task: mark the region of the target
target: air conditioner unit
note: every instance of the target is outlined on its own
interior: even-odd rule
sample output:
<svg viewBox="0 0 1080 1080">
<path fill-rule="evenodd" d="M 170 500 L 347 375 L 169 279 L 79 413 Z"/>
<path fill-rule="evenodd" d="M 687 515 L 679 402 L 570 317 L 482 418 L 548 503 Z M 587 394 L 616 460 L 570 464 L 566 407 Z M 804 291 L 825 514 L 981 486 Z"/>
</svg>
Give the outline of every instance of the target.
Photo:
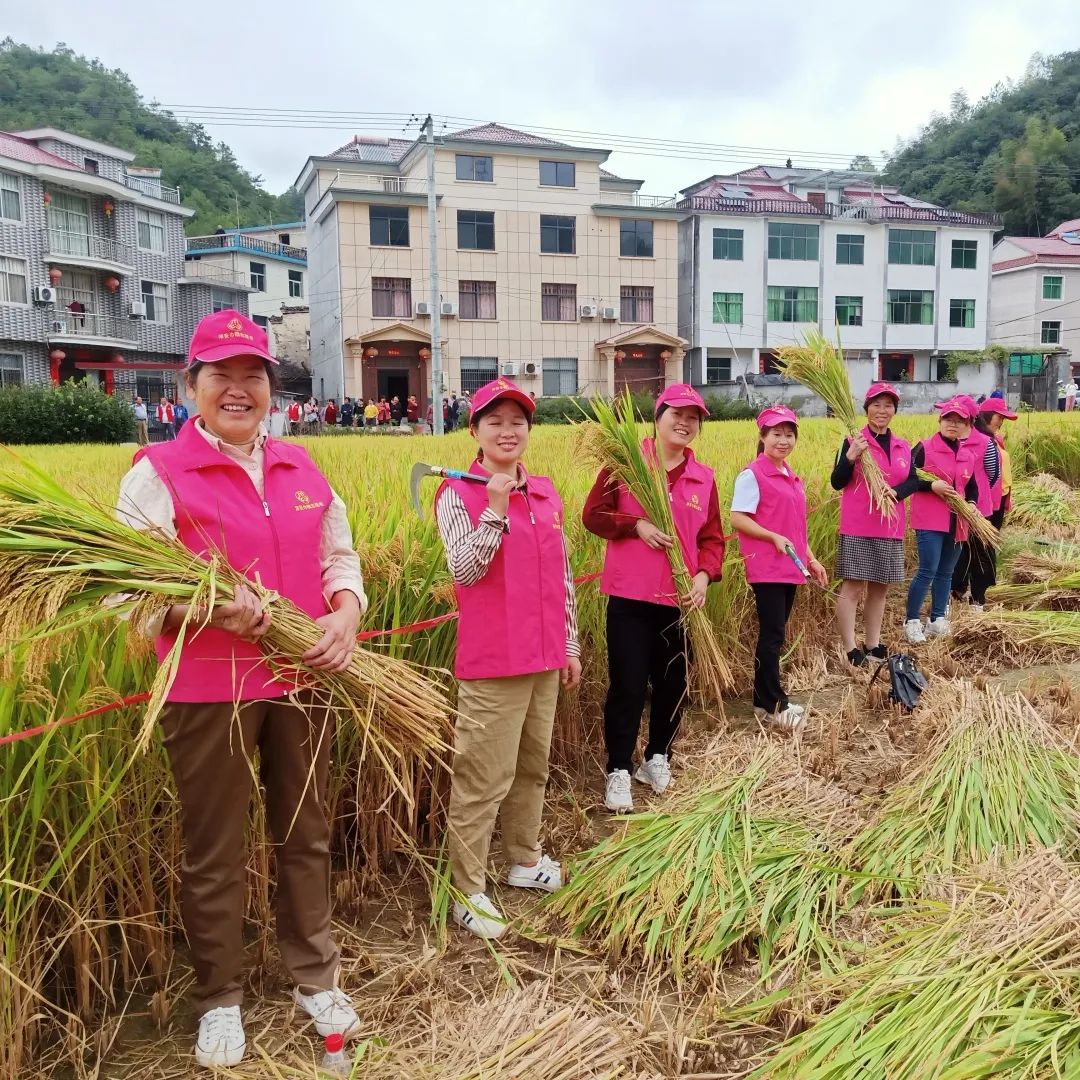
<svg viewBox="0 0 1080 1080">
<path fill-rule="evenodd" d="M 535 362 L 526 362 L 523 366 L 523 374 L 530 376 L 535 376 L 539 370 L 539 365 Z"/>
<path fill-rule="evenodd" d="M 33 286 L 32 294 L 33 302 L 40 304 L 55 304 L 57 295 L 57 291 L 53 286 L 41 285 Z"/>
<path fill-rule="evenodd" d="M 596 305 L 580 305 L 580 318 L 596 318 L 599 312 L 599 307 Z"/>
<path fill-rule="evenodd" d="M 458 312 L 458 307 L 456 303 L 450 302 L 442 302 L 440 308 L 441 316 L 448 317 L 456 316 Z"/>
<path fill-rule="evenodd" d="M 600 315 L 603 320 L 609 321 L 613 321 L 617 320 L 618 314 L 616 307 L 602 307 L 600 313 Z"/>
<path fill-rule="evenodd" d="M 61 320 L 53 320 L 51 324 L 51 332 L 56 334 L 65 332 L 66 328 L 65 323 Z"/>
<path fill-rule="evenodd" d="M 516 377 L 519 373 L 519 365 L 517 361 L 505 361 L 500 363 L 499 368 L 499 372 L 501 376 Z"/>
<path fill-rule="evenodd" d="M 140 301 L 131 301 L 129 304 L 129 317 L 133 319 L 146 318 L 146 306 L 144 302 Z"/>
<path fill-rule="evenodd" d="M 417 302 L 415 306 L 415 315 L 418 317 L 430 317 L 432 312 L 432 307 L 431 302 Z"/>
</svg>

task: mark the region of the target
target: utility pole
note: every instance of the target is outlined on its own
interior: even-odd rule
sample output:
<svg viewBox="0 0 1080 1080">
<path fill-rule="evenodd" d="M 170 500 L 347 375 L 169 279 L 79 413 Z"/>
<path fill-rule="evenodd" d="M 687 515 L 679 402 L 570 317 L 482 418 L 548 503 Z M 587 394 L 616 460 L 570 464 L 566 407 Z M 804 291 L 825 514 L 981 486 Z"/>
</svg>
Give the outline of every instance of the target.
<svg viewBox="0 0 1080 1080">
<path fill-rule="evenodd" d="M 429 243 L 430 304 L 431 308 L 431 388 L 432 430 L 437 436 L 444 433 L 442 407 L 441 296 L 439 282 L 437 217 L 435 182 L 435 151 L 433 117 L 429 114 L 424 123 L 427 147 L 427 200 Z"/>
</svg>

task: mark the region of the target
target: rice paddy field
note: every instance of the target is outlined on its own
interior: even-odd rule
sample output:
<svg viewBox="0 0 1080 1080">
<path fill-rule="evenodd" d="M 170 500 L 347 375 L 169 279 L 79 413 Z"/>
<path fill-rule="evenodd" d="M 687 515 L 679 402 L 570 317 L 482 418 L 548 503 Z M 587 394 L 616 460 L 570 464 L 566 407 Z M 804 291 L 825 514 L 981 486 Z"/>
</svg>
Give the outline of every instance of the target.
<svg viewBox="0 0 1080 1080">
<path fill-rule="evenodd" d="M 438 761 L 406 754 L 395 782 L 362 768 L 356 726 L 339 726 L 332 783 L 335 925 L 343 950 L 343 985 L 355 995 L 365 1028 L 352 1046 L 355 1077 L 391 1080 L 785 1077 L 947 1078 L 1080 1076 L 1080 758 L 1080 414 L 1026 414 L 1006 431 L 1015 466 L 1017 514 L 1002 536 L 1000 599 L 983 616 L 956 615 L 956 636 L 917 648 L 933 687 L 910 718 L 893 712 L 880 685 L 844 665 L 827 592 L 801 589 L 784 659 L 789 686 L 809 707 L 807 730 L 795 741 L 762 736 L 747 704 L 756 621 L 735 543 L 706 609 L 737 686 L 723 707 L 696 708 L 688 717 L 672 794 L 647 798 L 634 786 L 641 813 L 617 823 L 602 810 L 603 599 L 590 581 L 577 592 L 586 671 L 581 691 L 560 701 L 544 846 L 571 867 L 572 884 L 550 905 L 495 886 L 514 929 L 493 948 L 447 926 L 440 849 L 446 776 Z M 162 747 L 136 752 L 141 709 L 128 705 L 0 748 L 0 1079 L 199 1076 L 190 1055 L 195 1020 L 185 999 L 191 979 L 178 913 L 179 819 Z M 408 472 L 415 461 L 463 467 L 472 459 L 467 432 L 434 439 L 359 435 L 307 440 L 310 451 L 348 507 L 371 601 L 364 629 L 398 627 L 453 610 L 453 594 L 431 515 L 419 520 L 409 505 Z M 88 628 L 40 673 L 15 649 L 0 669 L 0 737 L 148 690 L 156 665 L 147 645 L 120 623 Z M 294 1016 L 273 942 L 274 857 L 255 802 L 248 874 L 248 1058 L 227 1076 L 316 1079 L 321 1046 Z M 603 544 L 580 527 L 580 509 L 594 476 L 571 427 L 536 428 L 525 464 L 553 478 L 563 496 L 575 574 L 585 577 L 600 568 Z M 808 486 L 811 546 L 827 567 L 835 563 L 839 502 L 827 479 L 842 434 L 835 421 L 804 421 L 792 463 Z M 84 498 L 111 506 L 132 447 L 50 446 L 25 451 L 26 458 Z M 716 470 L 723 507 L 757 440 L 751 422 L 708 423 L 694 448 Z M 454 623 L 415 634 L 379 638 L 364 645 L 442 671 L 453 664 Z M 899 417 L 894 428 L 912 441 L 935 430 L 932 417 Z M 886 640 L 901 645 L 902 591 L 890 598 Z"/>
</svg>

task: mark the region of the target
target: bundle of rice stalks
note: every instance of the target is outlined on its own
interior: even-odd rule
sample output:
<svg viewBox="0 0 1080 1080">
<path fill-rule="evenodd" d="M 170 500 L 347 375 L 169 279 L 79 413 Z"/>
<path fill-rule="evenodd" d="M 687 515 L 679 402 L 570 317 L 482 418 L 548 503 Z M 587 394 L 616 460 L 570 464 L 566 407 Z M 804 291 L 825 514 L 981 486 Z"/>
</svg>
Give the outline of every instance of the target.
<svg viewBox="0 0 1080 1080">
<path fill-rule="evenodd" d="M 1044 580 L 1023 584 L 1015 583 L 996 586 L 987 591 L 987 599 L 1010 607 L 1058 610 L 1074 610 L 1080 607 L 1080 570 L 1073 570 L 1057 574 Z"/>
<path fill-rule="evenodd" d="M 801 345 L 783 346 L 777 350 L 778 367 L 784 375 L 806 386 L 825 401 L 836 418 L 840 420 L 848 436 L 853 437 L 863 429 L 865 422 L 856 412 L 847 371 L 840 348 L 831 344 L 820 331 L 813 329 L 805 334 Z M 895 500 L 876 460 L 868 453 L 864 453 L 856 466 L 863 474 L 874 507 L 885 518 L 891 518 L 896 512 Z"/>
<path fill-rule="evenodd" d="M 805 1000 L 838 1002 L 823 1018 L 791 1038 L 750 1074 L 752 1080 L 837 1080 L 853 1076 L 865 1080 L 1041 1080 L 1080 1076 L 1080 886 L 1074 870 L 1052 853 L 1039 852 L 986 883 L 973 879 L 950 883 L 951 901 L 926 901 L 879 914 L 879 941 L 868 948 L 860 964 L 842 972 L 811 975 L 797 993 Z M 774 1004 L 765 1001 L 740 1012 L 741 1017 L 769 1014 Z"/>
<path fill-rule="evenodd" d="M 800 772 L 781 746 L 758 740 L 734 755 L 728 742 L 722 772 L 709 781 L 687 776 L 687 790 L 660 810 L 633 815 L 612 835 L 572 861 L 571 881 L 548 901 L 548 909 L 565 920 L 574 936 L 590 936 L 612 954 L 630 954 L 680 975 L 690 966 L 716 968 L 733 954 L 756 952 L 763 979 L 813 958 L 829 966 L 840 962 L 828 936 L 838 892 L 836 854 L 851 830 L 853 816 L 842 795 Z"/>
<path fill-rule="evenodd" d="M 1050 548 L 1045 548 L 1039 551 L 1023 550 L 1019 551 L 1009 560 L 1006 570 L 1009 581 L 1014 584 L 1024 584 L 1045 583 L 1056 577 L 1070 573 L 1080 564 L 1080 549 L 1068 544 L 1060 544 Z"/>
<path fill-rule="evenodd" d="M 184 640 L 207 622 L 214 604 L 230 599 L 240 584 L 250 587 L 271 617 L 270 629 L 260 642 L 273 672 L 300 682 L 318 704 L 330 704 L 340 719 L 349 718 L 361 733 L 361 756 L 369 752 L 409 801 L 413 793 L 400 784 L 404 763 L 414 756 L 440 755 L 445 751 L 450 709 L 443 687 L 412 664 L 361 647 L 355 650 L 349 669 L 335 673 L 307 669 L 300 659 L 323 635 L 317 624 L 294 604 L 247 578 L 217 555 L 204 562 L 177 541 L 133 529 L 115 519 L 111 509 L 83 501 L 36 469 L 23 474 L 0 477 L 0 648 L 20 642 L 30 650 L 25 677 L 32 678 L 63 643 L 90 625 L 128 613 L 137 626 L 175 603 L 190 605 L 175 645 L 157 672 L 137 745 L 146 747 L 175 674 Z"/>
<path fill-rule="evenodd" d="M 975 505 L 966 501 L 960 494 L 950 494 L 942 497 L 953 514 L 968 524 L 969 535 L 979 540 L 987 547 L 995 550 L 1000 544 L 1000 533 L 990 522 L 979 513 Z M 917 475 L 920 480 L 933 482 L 942 478 L 918 468 Z"/>
<path fill-rule="evenodd" d="M 1080 612 L 1075 611 L 1027 610 L 996 609 L 981 616 L 977 628 L 978 632 L 999 632 L 1009 637 L 1020 647 L 1033 647 L 1044 645 L 1080 649 Z"/>
<path fill-rule="evenodd" d="M 1057 477 L 1046 473 L 1037 473 L 1029 478 L 1017 481 L 1012 488 L 1010 508 L 1008 514 L 1010 524 L 1059 537 L 1073 536 L 1080 527 L 1080 496 L 1066 483 Z"/>
<path fill-rule="evenodd" d="M 616 405 L 598 398 L 591 403 L 597 420 L 581 424 L 583 448 L 596 467 L 607 469 L 615 480 L 625 485 L 645 511 L 650 522 L 671 538 L 679 535 L 672 514 L 666 471 L 657 453 L 643 450 L 630 395 L 628 391 Z M 734 689 L 734 677 L 714 625 L 704 609 L 690 607 L 683 602 L 683 618 L 689 643 L 690 683 L 704 701 L 720 705 L 724 695 Z M 693 577 L 686 563 L 681 544 L 675 543 L 667 552 L 679 598 L 684 601 L 693 584 Z"/>
<path fill-rule="evenodd" d="M 938 683 L 919 703 L 923 717 L 945 719 L 945 726 L 927 749 L 925 760 L 907 780 L 890 791 L 872 825 L 854 839 L 845 857 L 848 865 L 858 867 L 864 875 L 851 888 L 852 899 L 867 893 L 913 895 L 923 891 L 925 878 L 978 864 L 997 854 L 1015 858 L 1037 847 L 1060 845 L 1067 856 L 1080 855 L 1080 760 L 1021 694 L 1006 694 L 995 687 L 980 691 L 970 682 Z"/>
</svg>

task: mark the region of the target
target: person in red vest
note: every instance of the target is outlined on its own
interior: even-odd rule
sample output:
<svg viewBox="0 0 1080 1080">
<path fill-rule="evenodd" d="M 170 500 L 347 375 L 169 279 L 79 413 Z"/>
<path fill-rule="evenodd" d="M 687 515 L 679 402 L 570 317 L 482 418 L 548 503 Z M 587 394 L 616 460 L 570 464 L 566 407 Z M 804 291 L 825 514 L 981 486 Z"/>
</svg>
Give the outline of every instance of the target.
<svg viewBox="0 0 1080 1080">
<path fill-rule="evenodd" d="M 798 585 L 807 579 L 791 555 L 793 551 L 819 586 L 828 585 L 828 573 L 809 548 L 807 532 L 807 506 L 803 483 L 787 463 L 798 439 L 797 415 L 785 405 L 773 405 L 762 411 L 756 419 L 760 434 L 757 457 L 736 477 L 730 516 L 745 562 L 746 576 L 754 595 L 759 626 L 754 665 L 753 707 L 757 719 L 782 731 L 796 731 L 803 723 L 804 707 L 790 703 L 781 681 L 780 659 Z"/>
<path fill-rule="evenodd" d="M 658 456 L 666 471 L 678 537 L 669 536 L 649 521 L 643 508 L 624 486 L 613 481 L 607 470 L 601 470 L 587 498 L 581 517 L 586 528 L 607 541 L 600 590 L 608 597 L 606 619 L 609 683 L 604 712 L 604 734 L 607 753 L 606 808 L 616 812 L 632 811 L 631 776 L 661 794 L 671 783 L 670 757 L 686 698 L 686 645 L 680 602 L 666 551 L 678 542 L 695 581 L 690 595 L 682 600 L 699 607 L 704 604 L 708 585 L 721 577 L 725 549 L 714 472 L 699 461 L 690 448 L 708 412 L 703 397 L 687 384 L 675 384 L 663 390 L 655 405 L 655 437 L 644 440 L 643 452 Z M 641 717 L 651 683 L 649 738 L 640 767 L 632 770 Z"/>
<path fill-rule="evenodd" d="M 240 586 L 232 601 L 216 603 L 206 625 L 186 637 L 162 717 L 163 738 L 180 804 L 185 853 L 181 867 L 182 911 L 195 973 L 195 999 L 200 1017 L 195 1056 L 202 1067 L 235 1066 L 244 1057 L 246 1042 L 242 1019 L 246 856 L 244 838 L 254 777 L 261 776 L 276 854 L 278 940 L 282 961 L 294 982 L 294 1002 L 321 1035 L 353 1032 L 359 1020 L 350 1000 L 338 987 L 339 951 L 331 935 L 329 825 L 325 803 L 334 721 L 333 713 L 292 681 L 271 674 L 258 644 L 271 619 L 252 592 Z M 366 598 L 345 506 L 303 448 L 260 433 L 260 422 L 270 408 L 274 367 L 265 331 L 236 310 L 222 310 L 199 321 L 190 344 L 185 384 L 199 414 L 174 440 L 141 449 L 121 484 L 117 513 L 136 529 L 156 529 L 179 540 L 203 559 L 215 552 L 237 570 L 293 601 L 316 620 L 324 634 L 302 660 L 312 670 L 342 670 L 349 664 Z M 190 612 L 176 604 L 151 628 L 160 661 L 168 656 Z"/>
<path fill-rule="evenodd" d="M 406 418 L 410 424 L 415 424 L 419 422 L 420 406 L 418 399 L 414 395 L 410 395 L 406 404 Z"/>
<path fill-rule="evenodd" d="M 302 415 L 301 404 L 294 398 L 288 406 L 287 412 L 288 424 L 288 433 L 293 434 L 298 430 Z"/>
<path fill-rule="evenodd" d="M 173 409 L 171 401 L 168 396 L 164 396 L 159 399 L 157 410 L 157 418 L 159 423 L 162 427 L 163 439 L 168 440 L 175 439 L 174 418 Z"/>
<path fill-rule="evenodd" d="M 324 421 L 327 426 L 336 426 L 338 417 L 338 411 L 336 403 L 334 399 L 329 399 L 325 408 Z"/>
<path fill-rule="evenodd" d="M 450 479 L 442 484 L 435 497 L 436 519 L 454 583 L 459 613 L 455 672 L 459 687 L 454 768 L 448 818 L 448 847 L 452 884 L 465 899 L 454 903 L 453 920 L 480 938 L 499 938 L 507 924 L 486 893 L 487 860 L 492 833 L 498 816 L 509 885 L 552 892 L 562 886 L 561 865 L 541 851 L 539 837 L 558 689 L 575 689 L 581 673 L 573 578 L 564 538 L 563 503 L 549 478 L 526 473 L 521 462 L 528 444 L 534 405 L 529 396 L 509 380 L 499 379 L 476 391 L 469 427 L 480 448 L 469 472 L 488 478 L 486 484 Z"/>
</svg>

